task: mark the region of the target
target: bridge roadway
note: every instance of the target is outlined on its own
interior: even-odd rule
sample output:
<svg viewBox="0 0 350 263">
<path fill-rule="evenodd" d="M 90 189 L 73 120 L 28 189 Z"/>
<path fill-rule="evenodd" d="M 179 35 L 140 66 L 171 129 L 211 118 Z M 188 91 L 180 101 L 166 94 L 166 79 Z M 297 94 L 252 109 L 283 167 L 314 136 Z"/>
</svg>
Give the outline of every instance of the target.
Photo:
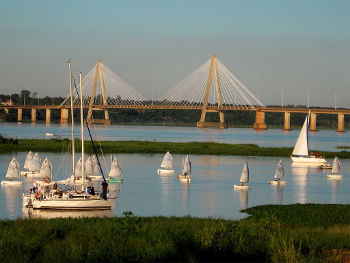
<svg viewBox="0 0 350 263">
<path fill-rule="evenodd" d="M 277 112 L 284 113 L 284 130 L 290 130 L 290 113 L 306 113 L 311 112 L 310 121 L 310 130 L 316 130 L 316 118 L 317 114 L 334 114 L 338 115 L 338 127 L 337 131 L 342 132 L 344 131 L 344 115 L 350 115 L 350 109 L 341 109 L 307 108 L 258 107 L 249 107 L 227 106 L 217 107 L 219 106 L 207 106 L 206 111 L 210 112 L 233 111 L 231 110 L 242 111 L 256 111 L 256 119 L 254 124 L 254 128 L 260 130 L 266 129 L 265 116 L 265 112 Z M 61 110 L 61 123 L 66 123 L 68 120 L 68 114 L 69 106 L 49 105 L 0 105 L 0 109 L 4 109 L 7 113 L 9 109 L 18 109 L 18 121 L 22 121 L 22 110 L 31 110 L 31 118 L 32 122 L 36 122 L 36 110 L 46 110 L 46 122 L 50 124 L 51 116 L 51 110 Z M 166 110 L 204 110 L 201 105 L 192 106 L 190 105 L 186 106 L 180 105 L 138 105 L 94 105 L 92 109 L 95 110 L 118 109 L 155 110 L 153 109 Z M 89 108 L 89 105 L 84 105 L 84 108 Z M 77 104 L 73 108 L 80 108 Z"/>
</svg>

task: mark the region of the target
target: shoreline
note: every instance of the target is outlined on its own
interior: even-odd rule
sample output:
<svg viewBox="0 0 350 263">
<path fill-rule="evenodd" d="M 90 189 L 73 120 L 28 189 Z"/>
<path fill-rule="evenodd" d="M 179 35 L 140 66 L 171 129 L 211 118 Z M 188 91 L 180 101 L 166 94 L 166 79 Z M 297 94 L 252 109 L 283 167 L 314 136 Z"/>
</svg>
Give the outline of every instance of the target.
<svg viewBox="0 0 350 263">
<path fill-rule="evenodd" d="M 139 262 L 275 262 L 350 262 L 350 204 L 294 204 L 292 205 L 265 205 L 252 207 L 242 211 L 250 215 L 246 218 L 239 220 L 232 220 L 219 218 L 175 217 L 154 216 L 150 217 L 134 216 L 131 211 L 125 211 L 121 217 L 101 218 L 72 218 L 0 220 L 0 249 L 3 262 Z"/>
<path fill-rule="evenodd" d="M 104 153 L 115 153 L 113 154 L 123 153 L 163 154 L 169 150 L 172 154 L 210 155 L 243 156 L 260 156 L 283 157 L 290 157 L 293 150 L 293 147 L 260 147 L 254 144 L 233 144 L 206 142 L 188 142 L 184 143 L 176 142 L 162 142 L 140 141 L 101 141 L 100 143 Z M 2 136 L 0 143 L 0 154 L 16 152 L 26 152 L 30 151 L 41 152 L 71 152 L 71 141 L 67 139 L 23 139 L 3 138 Z M 326 151 L 318 151 L 327 158 L 333 158 L 336 156 L 342 159 L 350 159 L 350 151 L 343 150 L 343 151 L 334 152 Z M 90 141 L 85 141 L 85 150 L 88 154 L 94 152 Z M 80 151 L 80 145 L 79 140 L 76 140 L 76 151 Z M 95 146 L 98 147 L 99 143 L 95 142 Z"/>
</svg>

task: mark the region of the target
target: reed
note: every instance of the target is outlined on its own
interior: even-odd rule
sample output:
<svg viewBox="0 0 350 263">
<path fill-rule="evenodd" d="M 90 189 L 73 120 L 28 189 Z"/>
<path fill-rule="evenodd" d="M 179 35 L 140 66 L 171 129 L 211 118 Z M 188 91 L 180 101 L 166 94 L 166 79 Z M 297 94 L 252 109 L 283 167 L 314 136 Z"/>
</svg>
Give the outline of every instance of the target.
<svg viewBox="0 0 350 263">
<path fill-rule="evenodd" d="M 272 205 L 256 207 L 245 210 L 251 216 L 241 220 L 226 220 L 217 218 L 169 217 L 137 217 L 128 212 L 122 217 L 109 218 L 51 219 L 32 219 L 4 220 L 0 221 L 0 257 L 3 262 L 132 262 L 187 261 L 191 262 L 202 261 L 224 261 L 285 262 L 332 262 L 336 259 L 342 259 L 342 255 L 350 250 L 350 205 L 299 205 L 280 206 Z"/>
<path fill-rule="evenodd" d="M 252 144 L 232 144 L 205 142 L 190 142 L 184 143 L 164 142 L 142 141 L 100 141 L 104 153 L 137 153 L 158 154 L 162 154 L 168 151 L 177 154 L 215 155 L 249 156 L 271 156 L 288 157 L 291 155 L 293 148 L 262 147 Z M 71 149 L 71 141 L 68 139 L 52 139 L 48 140 L 28 139 L 17 139 L 16 144 L 7 142 L 0 144 L 0 153 L 17 152 L 26 152 L 30 150 L 37 152 L 69 152 Z M 336 156 L 341 159 L 350 158 L 350 151 L 332 152 L 327 152 L 323 151 L 322 153 L 328 158 L 333 158 Z M 85 151 L 89 153 L 93 153 L 93 149 L 90 141 L 85 143 Z M 80 143 L 76 142 L 76 150 L 79 151 Z"/>
</svg>

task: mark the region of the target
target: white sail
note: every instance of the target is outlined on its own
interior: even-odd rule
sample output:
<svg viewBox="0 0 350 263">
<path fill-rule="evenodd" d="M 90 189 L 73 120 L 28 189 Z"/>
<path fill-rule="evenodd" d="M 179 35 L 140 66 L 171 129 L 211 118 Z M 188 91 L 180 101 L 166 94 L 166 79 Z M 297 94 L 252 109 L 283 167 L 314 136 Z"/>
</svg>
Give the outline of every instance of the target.
<svg viewBox="0 0 350 263">
<path fill-rule="evenodd" d="M 94 155 L 93 154 L 92 159 L 94 170 L 94 175 L 97 176 L 101 174 L 100 169 L 96 155 Z"/>
<path fill-rule="evenodd" d="M 85 164 L 85 167 L 86 175 L 94 175 L 94 164 L 91 156 L 89 156 Z"/>
<path fill-rule="evenodd" d="M 307 116 L 304 122 L 303 126 L 301 130 L 298 138 L 293 151 L 292 156 L 302 156 L 307 157 L 309 156 L 308 141 L 308 128 L 309 116 Z"/>
<path fill-rule="evenodd" d="M 81 156 L 77 163 L 75 167 L 75 177 L 81 177 L 82 173 L 82 161 Z"/>
<path fill-rule="evenodd" d="M 332 170 L 332 174 L 337 175 L 341 174 L 340 173 L 340 162 L 338 158 L 336 157 L 335 156 L 333 163 Z"/>
<path fill-rule="evenodd" d="M 32 160 L 30 165 L 30 169 L 29 169 L 30 171 L 39 172 L 41 167 L 41 161 L 39 157 L 38 153 L 35 153 Z"/>
<path fill-rule="evenodd" d="M 20 178 L 20 165 L 18 161 L 17 161 L 15 157 L 14 156 L 9 164 L 8 169 L 6 174 L 6 178 Z"/>
<path fill-rule="evenodd" d="M 52 178 L 52 165 L 50 161 L 49 161 L 47 157 L 46 157 L 42 163 L 40 170 L 40 176 L 43 177 L 47 177 Z"/>
<path fill-rule="evenodd" d="M 167 169 L 172 169 L 173 164 L 172 160 L 172 156 L 169 151 L 164 155 L 164 156 L 163 160 L 161 164 L 161 167 Z"/>
<path fill-rule="evenodd" d="M 115 158 L 114 156 L 114 158 L 111 164 L 111 168 L 109 173 L 109 177 L 112 178 L 120 178 L 122 177 L 122 173 L 119 161 L 116 156 Z"/>
<path fill-rule="evenodd" d="M 26 159 L 24 163 L 24 169 L 25 169 L 29 170 L 31 165 L 31 162 L 33 158 L 33 153 L 30 151 L 27 155 Z"/>
<path fill-rule="evenodd" d="M 183 164 L 182 175 L 186 175 L 191 174 L 191 163 L 189 159 L 189 158 L 188 154 L 184 160 L 183 159 Z"/>
<path fill-rule="evenodd" d="M 248 183 L 249 181 L 249 171 L 248 164 L 246 161 L 242 171 L 240 179 L 240 183 Z"/>
<path fill-rule="evenodd" d="M 283 165 L 281 160 L 280 160 L 277 166 L 275 173 L 274 178 L 277 179 L 283 180 L 284 178 L 284 170 Z"/>
</svg>

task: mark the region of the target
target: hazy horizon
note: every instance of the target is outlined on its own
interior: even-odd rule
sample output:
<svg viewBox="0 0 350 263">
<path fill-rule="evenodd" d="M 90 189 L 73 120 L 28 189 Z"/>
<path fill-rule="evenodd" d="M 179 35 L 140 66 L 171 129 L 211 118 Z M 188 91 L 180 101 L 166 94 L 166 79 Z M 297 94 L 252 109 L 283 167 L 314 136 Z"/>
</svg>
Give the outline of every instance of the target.
<svg viewBox="0 0 350 263">
<path fill-rule="evenodd" d="M 306 105 L 308 91 L 310 95 L 310 106 L 334 106 L 334 94 L 337 94 L 337 107 L 350 107 L 350 1 L 254 0 L 228 1 L 224 0 L 214 1 L 133 0 L 127 1 L 35 1 L 2 0 L 0 4 L 0 93 L 6 94 L 17 93 L 24 89 L 39 93 L 40 97 L 49 96 L 66 96 L 68 92 L 68 70 L 65 62 L 70 58 L 75 76 L 80 71 L 86 75 L 99 59 L 125 81 L 147 98 L 156 98 L 168 91 L 214 54 L 254 94 L 266 105 L 281 105 L 282 91 L 284 95 L 284 104 Z"/>
</svg>

